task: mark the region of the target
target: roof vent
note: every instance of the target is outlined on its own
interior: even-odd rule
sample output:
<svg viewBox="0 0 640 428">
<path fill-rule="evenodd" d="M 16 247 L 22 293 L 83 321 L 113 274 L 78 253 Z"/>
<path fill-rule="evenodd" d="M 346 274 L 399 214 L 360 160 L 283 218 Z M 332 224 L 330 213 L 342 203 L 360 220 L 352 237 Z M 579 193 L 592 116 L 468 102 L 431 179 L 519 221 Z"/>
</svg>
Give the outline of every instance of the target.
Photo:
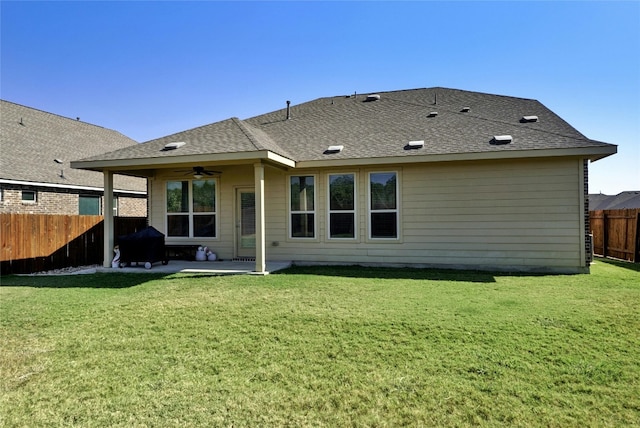
<svg viewBox="0 0 640 428">
<path fill-rule="evenodd" d="M 410 141 L 405 147 L 405 149 L 419 149 L 423 147 L 424 147 L 424 140 L 418 140 L 414 141 Z"/>
<path fill-rule="evenodd" d="M 466 106 L 464 107 L 459 111 L 464 112 L 469 112 L 471 110 L 470 107 Z"/>
<path fill-rule="evenodd" d="M 439 114 L 438 113 L 437 111 L 433 111 L 429 113 L 427 117 L 435 117 Z"/>
<path fill-rule="evenodd" d="M 366 97 L 365 102 L 370 102 L 380 100 L 380 98 L 381 98 L 379 94 L 371 94 Z"/>
<path fill-rule="evenodd" d="M 520 121 L 522 123 L 534 122 L 538 122 L 538 116 L 532 115 L 528 115 L 530 116 L 523 116 Z"/>
<path fill-rule="evenodd" d="M 512 143 L 513 139 L 511 135 L 495 135 L 491 141 L 491 144 L 498 145 L 502 145 Z"/>
<path fill-rule="evenodd" d="M 170 142 L 172 143 L 168 143 L 163 147 L 162 151 L 168 151 L 177 149 L 185 145 L 187 143 L 183 142 Z"/>
<path fill-rule="evenodd" d="M 344 147 L 343 145 L 331 145 L 333 146 L 329 146 L 325 151 L 324 154 L 329 154 L 338 153 L 342 151 Z"/>
</svg>

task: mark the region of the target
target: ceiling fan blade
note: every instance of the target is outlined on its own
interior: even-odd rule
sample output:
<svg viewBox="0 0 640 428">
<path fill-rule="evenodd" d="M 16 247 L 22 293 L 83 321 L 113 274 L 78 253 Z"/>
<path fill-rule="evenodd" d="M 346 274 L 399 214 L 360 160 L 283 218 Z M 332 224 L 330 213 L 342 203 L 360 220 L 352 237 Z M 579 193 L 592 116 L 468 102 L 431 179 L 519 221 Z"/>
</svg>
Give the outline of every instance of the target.
<svg viewBox="0 0 640 428">
<path fill-rule="evenodd" d="M 197 166 L 191 169 L 175 170 L 172 172 L 178 173 L 182 173 L 186 176 L 191 175 L 205 175 L 209 176 L 222 174 L 221 173 L 220 171 L 208 170 L 203 167 Z"/>
</svg>

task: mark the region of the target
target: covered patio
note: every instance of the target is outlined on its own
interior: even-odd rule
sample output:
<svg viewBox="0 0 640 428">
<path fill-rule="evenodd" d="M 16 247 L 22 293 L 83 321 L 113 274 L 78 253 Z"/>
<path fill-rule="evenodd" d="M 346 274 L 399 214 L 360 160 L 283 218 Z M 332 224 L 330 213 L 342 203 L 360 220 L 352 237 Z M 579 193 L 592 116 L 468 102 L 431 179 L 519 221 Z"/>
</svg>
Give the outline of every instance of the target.
<svg viewBox="0 0 640 428">
<path fill-rule="evenodd" d="M 253 260 L 250 271 L 264 274 L 270 271 L 267 265 L 267 248 L 272 252 L 284 239 L 280 236 L 269 238 L 271 246 L 267 247 L 267 187 L 272 186 L 270 197 L 282 194 L 286 173 L 297 165 L 291 156 L 260 129 L 235 118 L 171 135 L 123 149 L 73 162 L 71 167 L 103 172 L 104 196 L 103 207 L 104 219 L 104 268 L 110 268 L 115 241 L 114 230 L 114 174 L 147 178 L 148 212 L 148 224 L 164 234 L 168 245 L 194 245 L 215 248 L 218 257 L 227 260 L 238 258 Z M 283 221 L 285 213 L 270 213 L 272 221 Z M 237 267 L 226 269 L 216 265 L 218 269 L 235 271 Z M 276 206 L 280 211 L 284 204 Z M 287 255 L 279 260 L 288 260 Z"/>
<path fill-rule="evenodd" d="M 95 272 L 132 273 L 160 273 L 171 274 L 175 273 L 198 274 L 221 275 L 237 275 L 241 274 L 258 275 L 266 275 L 270 273 L 285 269 L 291 266 L 291 262 L 275 261 L 271 262 L 267 261 L 265 270 L 260 272 L 255 270 L 256 265 L 254 261 L 197 261 L 171 260 L 168 264 L 154 263 L 150 269 L 146 269 L 143 263 L 133 264 L 129 267 L 118 268 L 104 267 L 100 267 L 96 268 Z"/>
</svg>

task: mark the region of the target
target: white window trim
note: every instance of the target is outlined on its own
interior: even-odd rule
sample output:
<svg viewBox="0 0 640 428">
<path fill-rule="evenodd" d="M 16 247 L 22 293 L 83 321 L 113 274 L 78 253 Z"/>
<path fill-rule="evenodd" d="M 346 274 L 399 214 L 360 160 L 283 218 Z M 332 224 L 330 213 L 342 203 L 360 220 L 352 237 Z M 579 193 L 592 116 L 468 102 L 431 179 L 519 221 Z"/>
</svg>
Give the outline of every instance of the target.
<svg viewBox="0 0 640 428">
<path fill-rule="evenodd" d="M 400 241 L 401 233 L 400 234 L 401 228 L 400 221 L 401 223 L 400 208 L 401 204 L 400 195 L 400 172 L 397 170 L 376 170 L 367 172 L 367 234 L 368 240 L 379 242 L 379 241 L 396 242 Z M 383 174 L 385 173 L 394 173 L 396 176 L 396 209 L 372 210 L 371 205 L 371 174 Z M 372 237 L 372 225 L 371 216 L 373 212 L 378 213 L 389 213 L 391 212 L 396 213 L 396 237 L 389 238 L 381 237 Z"/>
<path fill-rule="evenodd" d="M 193 182 L 203 180 L 201 179 L 169 179 L 165 180 L 163 185 L 164 195 L 163 200 L 164 212 L 165 234 L 168 240 L 193 239 L 211 240 L 218 241 L 220 235 L 219 231 L 220 219 L 218 214 L 219 206 L 219 180 L 216 178 L 202 178 L 206 180 L 214 180 L 215 184 L 215 211 L 211 212 L 203 212 L 193 213 Z M 188 212 L 171 213 L 167 212 L 167 182 L 181 182 L 185 181 L 189 182 L 188 206 L 189 210 Z M 215 215 L 215 236 L 211 237 L 199 237 L 194 236 L 194 228 L 193 219 L 194 215 Z M 188 236 L 177 236 L 169 235 L 168 219 L 169 215 L 184 216 L 188 216 L 188 222 L 189 232 Z"/>
<path fill-rule="evenodd" d="M 318 232 L 318 202 L 317 197 L 319 188 L 318 175 L 316 174 L 309 174 L 301 173 L 299 174 L 292 174 L 287 176 L 286 186 L 287 200 L 287 208 L 288 214 L 287 219 L 288 239 L 298 242 L 299 241 L 319 241 Z M 299 211 L 293 211 L 291 208 L 291 177 L 303 177 L 313 177 L 314 181 L 314 197 L 313 202 L 314 208 L 313 210 Z M 293 214 L 314 214 L 314 237 L 294 237 L 292 234 L 292 229 L 293 225 L 292 218 Z"/>
<path fill-rule="evenodd" d="M 358 230 L 359 230 L 357 209 L 358 205 L 358 174 L 355 172 L 336 172 L 327 174 L 326 197 L 327 217 L 326 221 L 327 225 L 327 239 L 333 241 L 345 241 L 352 242 L 358 240 Z M 331 210 L 330 204 L 331 200 L 330 191 L 331 193 L 331 176 L 340 176 L 342 175 L 352 175 L 354 182 L 354 199 L 353 203 L 354 207 L 353 210 Z M 354 217 L 354 236 L 346 238 L 331 237 L 331 213 L 352 213 Z"/>
<path fill-rule="evenodd" d="M 23 190 L 25 189 L 21 190 L 21 202 L 24 204 L 36 204 L 38 201 L 38 192 L 34 190 Z M 29 192 L 34 194 L 34 199 L 32 200 L 25 200 L 24 197 L 24 192 Z"/>
</svg>

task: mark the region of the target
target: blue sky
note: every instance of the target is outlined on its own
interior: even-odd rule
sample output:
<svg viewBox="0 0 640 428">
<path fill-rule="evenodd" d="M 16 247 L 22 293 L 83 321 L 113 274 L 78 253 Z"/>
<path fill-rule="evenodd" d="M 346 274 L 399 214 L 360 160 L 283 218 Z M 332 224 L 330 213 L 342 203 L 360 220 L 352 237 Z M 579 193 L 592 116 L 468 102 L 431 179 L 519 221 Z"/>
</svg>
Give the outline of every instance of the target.
<svg viewBox="0 0 640 428">
<path fill-rule="evenodd" d="M 245 118 L 285 107 L 286 99 L 293 105 L 325 96 L 438 86 L 538 99 L 589 138 L 619 145 L 618 154 L 590 165 L 590 193 L 615 194 L 624 190 L 640 190 L 640 2 L 461 2 L 91 2 L 1 2 L 0 95 L 3 99 L 113 129 L 141 142 L 234 116 Z"/>
</svg>

